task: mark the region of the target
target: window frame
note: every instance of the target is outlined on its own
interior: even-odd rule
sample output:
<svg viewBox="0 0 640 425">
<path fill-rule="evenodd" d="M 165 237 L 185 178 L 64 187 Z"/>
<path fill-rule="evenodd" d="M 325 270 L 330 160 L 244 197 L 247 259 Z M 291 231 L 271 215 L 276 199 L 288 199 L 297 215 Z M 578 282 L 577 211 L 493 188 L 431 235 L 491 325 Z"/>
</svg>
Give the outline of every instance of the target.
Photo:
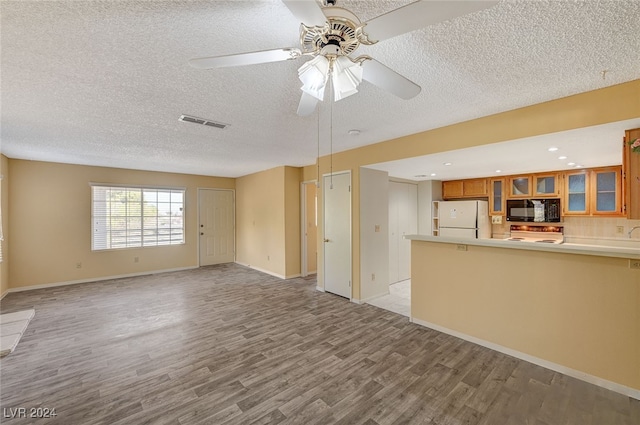
<svg viewBox="0 0 640 425">
<path fill-rule="evenodd" d="M 187 189 L 183 187 L 104 183 L 90 182 L 91 192 L 91 252 L 116 251 L 124 249 L 138 249 L 182 245 L 186 244 L 186 203 Z M 123 192 L 114 196 L 126 196 L 119 209 L 119 214 L 114 214 L 113 201 L 107 199 L 111 192 Z M 104 199 L 97 199 L 100 189 L 104 190 Z M 152 195 L 156 199 L 145 200 L 145 195 Z M 155 226 L 147 227 L 149 223 L 153 224 L 155 220 Z M 161 227 L 161 222 L 169 225 Z M 134 198 L 139 192 L 139 199 Z M 130 223 L 138 223 L 131 227 Z M 114 229 L 114 224 L 120 228 Z M 114 236 L 114 232 L 121 235 Z M 175 222 L 180 223 L 174 227 Z M 128 200 L 133 196 L 134 200 Z"/>
</svg>

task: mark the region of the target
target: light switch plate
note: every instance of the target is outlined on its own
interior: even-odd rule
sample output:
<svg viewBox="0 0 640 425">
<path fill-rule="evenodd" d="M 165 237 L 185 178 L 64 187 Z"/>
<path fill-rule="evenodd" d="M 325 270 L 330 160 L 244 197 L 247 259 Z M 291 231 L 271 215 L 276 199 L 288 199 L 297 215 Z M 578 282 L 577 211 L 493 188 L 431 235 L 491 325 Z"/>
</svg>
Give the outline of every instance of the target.
<svg viewBox="0 0 640 425">
<path fill-rule="evenodd" d="M 498 216 L 491 216 L 492 222 L 492 224 L 502 224 L 502 216 L 500 215 L 496 215 Z"/>
</svg>

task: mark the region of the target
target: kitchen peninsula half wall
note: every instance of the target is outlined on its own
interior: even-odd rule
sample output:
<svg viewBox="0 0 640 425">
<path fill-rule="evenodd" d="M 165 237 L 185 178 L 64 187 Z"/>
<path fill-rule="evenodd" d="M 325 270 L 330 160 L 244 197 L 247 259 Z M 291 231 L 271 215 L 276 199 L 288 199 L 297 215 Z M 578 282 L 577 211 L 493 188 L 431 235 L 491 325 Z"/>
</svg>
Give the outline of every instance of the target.
<svg viewBox="0 0 640 425">
<path fill-rule="evenodd" d="M 463 240 L 426 236 L 407 236 L 412 239 L 411 320 L 418 324 L 451 334 L 585 381 L 640 399 L 640 268 L 640 249 L 599 247 L 569 244 L 554 245 L 540 244 L 522 244 L 501 240 Z"/>
</svg>

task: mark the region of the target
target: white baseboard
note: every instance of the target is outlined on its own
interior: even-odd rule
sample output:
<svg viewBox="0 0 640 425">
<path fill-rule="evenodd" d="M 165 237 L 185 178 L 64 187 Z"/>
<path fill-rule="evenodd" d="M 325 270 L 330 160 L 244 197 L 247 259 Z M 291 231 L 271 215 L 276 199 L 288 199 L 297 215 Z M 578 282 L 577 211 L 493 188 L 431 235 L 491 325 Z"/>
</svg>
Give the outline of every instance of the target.
<svg viewBox="0 0 640 425">
<path fill-rule="evenodd" d="M 636 389 L 614 382 L 610 381 L 555 363 L 515 350 L 450 329 L 422 320 L 410 317 L 410 321 L 419 325 L 442 332 L 508 355 L 543 367 L 563 374 L 613 391 L 630 397 L 635 399 L 640 400 L 640 390 Z"/>
<path fill-rule="evenodd" d="M 357 299 L 354 298 L 350 299 L 351 302 L 356 304 L 360 304 L 359 305 L 364 303 L 365 302 L 360 299 Z"/>
<path fill-rule="evenodd" d="M 321 292 L 325 292 L 325 289 L 319 286 L 316 286 L 316 290 Z"/>
<path fill-rule="evenodd" d="M 48 283 L 14 288 L 9 288 L 7 293 L 19 292 L 33 290 L 55 287 L 94 282 L 124 278 L 150 275 L 162 273 L 173 272 L 194 269 L 198 268 L 198 266 L 189 266 L 191 267 L 186 267 L 167 269 L 125 274 L 91 278 L 69 281 Z"/>
<path fill-rule="evenodd" d="M 235 263 L 252 269 L 272 276 L 277 277 L 281 279 L 285 279 L 287 278 L 283 275 L 258 267 L 247 264 L 237 261 Z"/>
<path fill-rule="evenodd" d="M 365 299 L 361 299 L 361 303 L 367 303 L 371 301 L 387 295 L 390 295 L 390 292 L 388 291 L 385 293 L 384 293 L 369 297 Z"/>
<path fill-rule="evenodd" d="M 302 275 L 300 273 L 296 273 L 298 274 L 288 275 L 284 278 L 286 279 L 289 279 L 301 277 Z"/>
<path fill-rule="evenodd" d="M 0 300 L 1 300 L 9 293 L 9 289 L 6 290 L 8 291 L 6 291 L 0 295 Z"/>
</svg>

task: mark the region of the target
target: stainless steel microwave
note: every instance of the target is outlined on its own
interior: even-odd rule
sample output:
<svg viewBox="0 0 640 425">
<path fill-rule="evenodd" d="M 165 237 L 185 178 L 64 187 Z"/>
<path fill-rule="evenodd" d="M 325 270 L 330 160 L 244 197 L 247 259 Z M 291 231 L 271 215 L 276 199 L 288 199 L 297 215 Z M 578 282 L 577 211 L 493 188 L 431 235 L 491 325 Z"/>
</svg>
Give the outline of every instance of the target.
<svg viewBox="0 0 640 425">
<path fill-rule="evenodd" d="M 543 198 L 541 199 L 508 199 L 506 202 L 506 220 L 516 222 L 561 222 L 561 207 L 559 198 Z"/>
</svg>

